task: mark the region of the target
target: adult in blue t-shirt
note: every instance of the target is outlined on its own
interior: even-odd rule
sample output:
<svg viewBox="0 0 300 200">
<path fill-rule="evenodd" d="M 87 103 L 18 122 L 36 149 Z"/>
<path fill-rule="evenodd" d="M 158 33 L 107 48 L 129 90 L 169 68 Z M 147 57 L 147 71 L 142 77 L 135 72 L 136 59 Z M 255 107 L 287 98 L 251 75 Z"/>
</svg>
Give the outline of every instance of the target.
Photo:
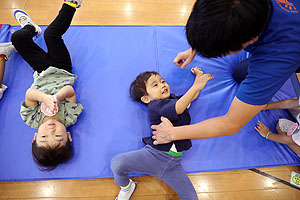
<svg viewBox="0 0 300 200">
<path fill-rule="evenodd" d="M 235 134 L 249 121 L 258 113 L 263 109 L 273 96 L 300 65 L 300 0 L 197 0 L 194 6 L 186 26 L 186 35 L 191 48 L 178 54 L 174 61 L 174 63 L 183 69 L 193 60 L 196 53 L 208 58 L 228 55 L 236 53 L 244 49 L 250 53 L 248 70 L 248 74 L 242 82 L 238 91 L 227 113 L 222 116 L 209 119 L 196 124 L 178 127 L 172 127 L 165 117 L 163 121 L 160 125 L 152 126 L 155 142 L 155 144 L 166 143 L 172 140 L 193 139 L 208 138 Z"/>
</svg>

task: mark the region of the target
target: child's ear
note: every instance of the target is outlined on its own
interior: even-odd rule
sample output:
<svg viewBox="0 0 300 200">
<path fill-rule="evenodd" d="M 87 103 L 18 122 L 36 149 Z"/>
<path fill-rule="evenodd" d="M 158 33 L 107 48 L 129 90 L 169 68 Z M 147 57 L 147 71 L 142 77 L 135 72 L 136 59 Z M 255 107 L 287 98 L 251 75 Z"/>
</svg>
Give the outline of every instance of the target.
<svg viewBox="0 0 300 200">
<path fill-rule="evenodd" d="M 141 99 L 142 102 L 146 104 L 150 103 L 151 100 L 150 99 L 148 96 L 142 96 Z"/>
<path fill-rule="evenodd" d="M 36 134 L 35 132 L 34 137 L 32 141 L 33 144 L 36 140 L 37 134 L 37 132 Z"/>
<path fill-rule="evenodd" d="M 70 142 L 72 142 L 72 138 L 70 132 L 67 132 L 67 135 Z"/>
</svg>

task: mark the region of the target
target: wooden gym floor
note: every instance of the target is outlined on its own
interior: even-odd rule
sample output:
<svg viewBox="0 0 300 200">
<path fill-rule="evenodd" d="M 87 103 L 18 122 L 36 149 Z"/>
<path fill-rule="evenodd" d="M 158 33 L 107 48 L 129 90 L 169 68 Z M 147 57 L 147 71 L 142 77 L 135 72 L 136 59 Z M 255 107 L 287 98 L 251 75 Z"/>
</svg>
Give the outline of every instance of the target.
<svg viewBox="0 0 300 200">
<path fill-rule="evenodd" d="M 208 200 L 233 200 L 237 199 L 242 200 L 293 200 L 300 199 L 300 188 L 295 188 L 289 185 L 292 170 L 300 174 L 300 166 L 287 166 L 283 167 L 277 167 L 246 170 L 211 172 L 188 174 L 195 187 L 198 194 L 199 199 Z M 187 19 L 191 10 L 194 0 L 83 0 L 82 6 L 77 12 L 73 21 L 72 25 L 185 25 Z M 49 200 L 64 199 L 88 199 L 113 200 L 119 192 L 119 187 L 115 185 L 113 179 L 83 179 L 81 180 L 60 180 L 44 181 L 22 182 L 0 182 L 0 199 L 45 199 Z M 27 11 L 37 24 L 44 25 L 49 24 L 56 15 L 61 6 L 62 0 L 52 0 L 48 1 L 40 0 L 0 0 L 0 24 L 8 24 L 17 25 L 13 15 L 13 11 L 16 7 Z M 136 177 L 132 179 L 138 182 L 138 186 L 131 200 L 168 200 L 179 199 L 175 192 L 167 185 L 158 179 L 153 177 Z"/>
</svg>

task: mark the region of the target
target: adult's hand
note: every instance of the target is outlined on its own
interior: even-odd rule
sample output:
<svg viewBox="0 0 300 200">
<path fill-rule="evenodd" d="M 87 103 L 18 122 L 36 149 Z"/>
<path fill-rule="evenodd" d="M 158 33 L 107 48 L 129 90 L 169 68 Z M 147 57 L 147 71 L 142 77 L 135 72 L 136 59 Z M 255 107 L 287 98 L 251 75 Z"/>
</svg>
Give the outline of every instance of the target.
<svg viewBox="0 0 300 200">
<path fill-rule="evenodd" d="M 181 69 L 184 69 L 194 58 L 196 54 L 196 51 L 191 48 L 187 50 L 179 53 L 177 55 L 173 61 L 176 65 L 181 67 Z"/>
<path fill-rule="evenodd" d="M 166 118 L 165 117 L 161 117 L 161 121 L 163 121 L 158 125 L 153 125 L 150 127 L 154 130 L 153 133 L 152 139 L 154 139 L 153 145 L 162 144 L 168 143 L 172 141 L 171 132 L 172 127 L 173 129 L 173 124 Z"/>
</svg>

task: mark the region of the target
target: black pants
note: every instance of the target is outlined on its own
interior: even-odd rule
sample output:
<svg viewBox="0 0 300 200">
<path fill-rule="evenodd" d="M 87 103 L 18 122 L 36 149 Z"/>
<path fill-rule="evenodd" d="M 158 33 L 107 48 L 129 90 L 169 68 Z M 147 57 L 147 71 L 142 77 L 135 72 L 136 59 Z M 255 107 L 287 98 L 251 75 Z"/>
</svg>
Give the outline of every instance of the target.
<svg viewBox="0 0 300 200">
<path fill-rule="evenodd" d="M 64 3 L 58 15 L 55 19 L 47 28 L 44 32 L 44 36 L 45 42 L 48 50 L 48 54 L 36 44 L 33 40 L 35 29 L 33 26 L 29 25 L 24 26 L 23 28 L 13 33 L 11 39 L 12 43 L 16 49 L 26 62 L 36 71 L 40 72 L 46 69 L 50 66 L 53 66 L 67 71 L 72 73 L 72 65 L 70 56 L 67 48 L 61 36 L 66 32 L 70 25 L 76 9 Z"/>
</svg>

